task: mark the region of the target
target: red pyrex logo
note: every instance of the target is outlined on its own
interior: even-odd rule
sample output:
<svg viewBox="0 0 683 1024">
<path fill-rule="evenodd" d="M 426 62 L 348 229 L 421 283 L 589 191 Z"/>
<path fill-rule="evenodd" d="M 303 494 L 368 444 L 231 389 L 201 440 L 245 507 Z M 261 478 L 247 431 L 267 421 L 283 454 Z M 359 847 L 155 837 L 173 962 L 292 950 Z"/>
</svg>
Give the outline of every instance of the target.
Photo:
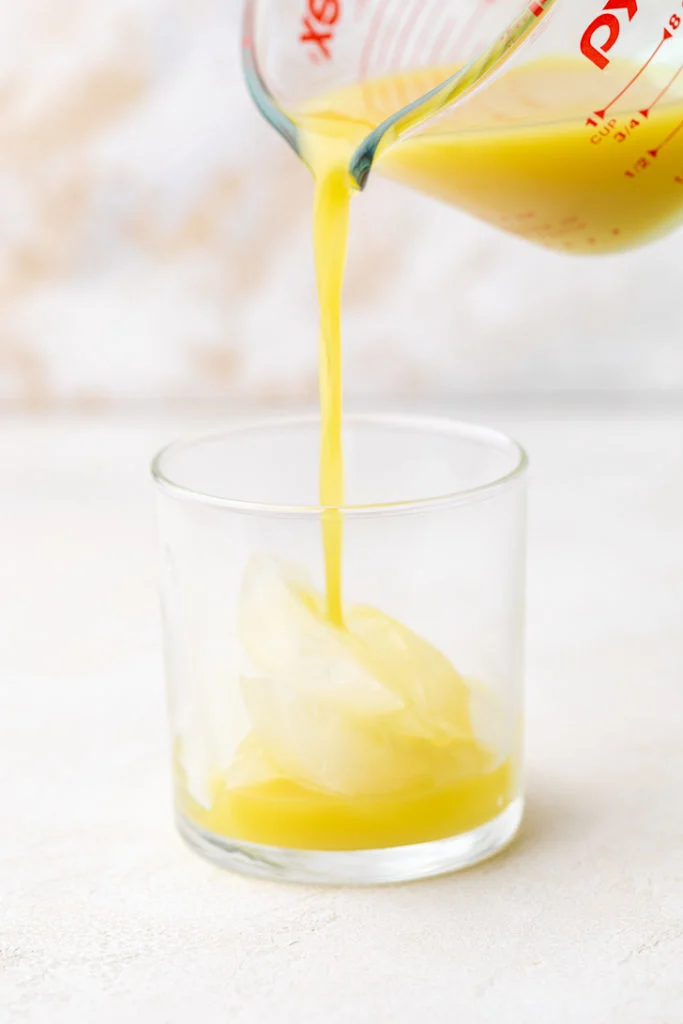
<svg viewBox="0 0 683 1024">
<path fill-rule="evenodd" d="M 308 0 L 306 13 L 302 16 L 303 30 L 299 38 L 301 43 L 312 45 L 309 51 L 312 59 L 317 60 L 323 58 L 329 60 L 332 56 L 330 47 L 334 39 L 335 27 L 340 19 L 342 11 L 342 0 Z"/>
<path fill-rule="evenodd" d="M 602 12 L 586 29 L 581 40 L 581 52 L 602 71 L 609 65 L 610 61 L 606 54 L 612 50 L 618 39 L 622 28 L 622 22 L 615 12 L 616 11 L 626 14 L 630 23 L 638 12 L 638 0 L 609 0 L 604 6 Z"/>
</svg>

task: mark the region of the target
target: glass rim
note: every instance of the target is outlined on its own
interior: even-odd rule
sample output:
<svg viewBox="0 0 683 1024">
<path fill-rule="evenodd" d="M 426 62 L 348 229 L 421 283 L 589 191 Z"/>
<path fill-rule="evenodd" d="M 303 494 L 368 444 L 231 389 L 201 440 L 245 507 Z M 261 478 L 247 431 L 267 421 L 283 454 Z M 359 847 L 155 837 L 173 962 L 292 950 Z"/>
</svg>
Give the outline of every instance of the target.
<svg viewBox="0 0 683 1024">
<path fill-rule="evenodd" d="M 242 514 L 289 518 L 319 517 L 331 511 L 337 511 L 349 518 L 378 517 L 428 511 L 446 506 L 473 504 L 487 500 L 505 490 L 525 476 L 529 466 L 527 453 L 521 444 L 501 431 L 441 416 L 381 413 L 345 414 L 344 427 L 356 425 L 409 429 L 418 433 L 458 437 L 471 440 L 502 451 L 507 450 L 516 454 L 515 465 L 509 471 L 477 486 L 426 497 L 389 502 L 347 506 L 297 505 L 255 501 L 214 495 L 174 481 L 162 468 L 164 460 L 175 452 L 222 439 L 229 439 L 268 430 L 320 425 L 320 416 L 316 414 L 291 415 L 243 421 L 219 431 L 179 438 L 163 447 L 152 460 L 151 473 L 157 487 L 175 499 Z"/>
</svg>

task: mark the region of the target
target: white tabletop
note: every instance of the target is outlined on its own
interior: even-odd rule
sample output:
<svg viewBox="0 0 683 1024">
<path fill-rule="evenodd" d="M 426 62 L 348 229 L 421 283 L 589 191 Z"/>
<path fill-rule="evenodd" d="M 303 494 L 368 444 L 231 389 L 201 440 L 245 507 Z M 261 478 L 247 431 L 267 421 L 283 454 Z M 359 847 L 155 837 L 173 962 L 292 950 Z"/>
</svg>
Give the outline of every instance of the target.
<svg viewBox="0 0 683 1024">
<path fill-rule="evenodd" d="M 320 890 L 265 883 L 224 874 L 187 851 L 173 832 L 154 570 L 154 534 L 146 459 L 160 443 L 196 424 L 176 420 L 5 420 L 0 438 L 0 780 L 0 1018 L 4 1024 L 181 1024 L 304 1024 L 493 1022 L 507 1024 L 681 1024 L 683 1010 L 683 417 L 634 415 L 505 415 L 490 409 L 479 417 L 514 431 L 530 450 L 534 470 L 531 526 L 528 659 L 528 811 L 522 836 L 508 853 L 465 874 L 402 887 L 360 890 Z"/>
</svg>

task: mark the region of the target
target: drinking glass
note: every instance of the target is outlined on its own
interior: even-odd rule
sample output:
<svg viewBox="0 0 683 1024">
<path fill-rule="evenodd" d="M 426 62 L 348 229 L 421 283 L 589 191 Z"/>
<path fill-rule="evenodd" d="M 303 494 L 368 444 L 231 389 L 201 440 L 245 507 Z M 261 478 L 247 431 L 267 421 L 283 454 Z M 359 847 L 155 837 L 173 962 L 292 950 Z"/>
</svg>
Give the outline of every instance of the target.
<svg viewBox="0 0 683 1024">
<path fill-rule="evenodd" d="M 522 816 L 522 690 L 524 623 L 526 455 L 517 444 L 492 430 L 437 418 L 348 415 L 344 428 L 348 504 L 340 510 L 318 506 L 319 420 L 313 416 L 236 426 L 217 435 L 174 443 L 154 459 L 161 555 L 161 585 L 177 823 L 192 848 L 226 868 L 263 877 L 310 882 L 363 884 L 405 881 L 467 867 L 500 851 L 514 837 Z M 323 528 L 332 516 L 342 531 L 343 624 L 335 626 L 326 616 Z"/>
</svg>

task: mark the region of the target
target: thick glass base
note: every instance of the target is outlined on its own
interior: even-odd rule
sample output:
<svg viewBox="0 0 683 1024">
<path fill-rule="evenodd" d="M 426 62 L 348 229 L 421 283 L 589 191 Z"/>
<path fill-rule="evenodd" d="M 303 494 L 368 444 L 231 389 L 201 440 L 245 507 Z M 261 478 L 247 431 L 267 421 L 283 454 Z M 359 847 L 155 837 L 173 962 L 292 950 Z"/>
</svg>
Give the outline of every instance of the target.
<svg viewBox="0 0 683 1024">
<path fill-rule="evenodd" d="M 347 852 L 308 851 L 270 847 L 234 840 L 208 832 L 178 813 L 177 822 L 180 834 L 194 851 L 222 867 L 238 873 L 273 880 L 314 884 L 362 886 L 405 882 L 440 875 L 468 868 L 499 853 L 514 839 L 523 817 L 523 800 L 519 797 L 500 815 L 486 824 L 469 832 L 434 842 L 393 848 Z"/>
</svg>

